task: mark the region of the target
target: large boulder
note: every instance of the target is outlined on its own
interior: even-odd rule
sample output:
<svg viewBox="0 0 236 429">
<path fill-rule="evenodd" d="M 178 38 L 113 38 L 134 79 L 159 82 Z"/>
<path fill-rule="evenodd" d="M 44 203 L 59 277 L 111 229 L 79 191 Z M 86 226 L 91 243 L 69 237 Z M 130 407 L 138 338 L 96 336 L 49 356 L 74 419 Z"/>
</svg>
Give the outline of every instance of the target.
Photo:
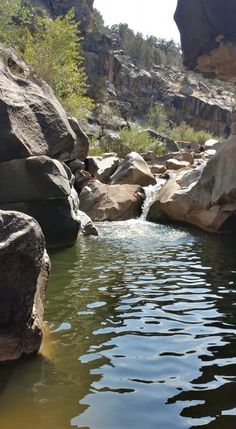
<svg viewBox="0 0 236 429">
<path fill-rule="evenodd" d="M 130 152 L 132 153 L 128 154 L 115 172 L 110 178 L 110 182 L 113 186 L 113 184 L 130 184 L 144 186 L 155 185 L 156 181 L 147 164 L 141 156 L 135 152 Z"/>
<path fill-rule="evenodd" d="M 87 135 L 85 134 L 76 118 L 68 118 L 69 120 L 70 125 L 75 134 L 77 138 L 74 148 L 71 154 L 71 159 L 78 159 L 82 161 L 83 161 L 87 158 L 89 151 L 89 141 Z"/>
<path fill-rule="evenodd" d="M 87 170 L 92 176 L 96 178 L 103 183 L 109 183 L 110 177 L 114 174 L 118 167 L 120 163 L 120 159 L 114 154 L 110 153 L 112 154 L 105 154 L 102 156 L 92 156 L 87 158 L 86 162 L 86 166 Z"/>
<path fill-rule="evenodd" d="M 181 34 L 181 41 L 185 66 L 190 69 L 201 72 L 210 77 L 215 77 L 226 80 L 236 81 L 236 48 L 235 25 L 236 4 L 234 0 L 178 0 L 177 9 L 175 15 L 175 19 Z"/>
<path fill-rule="evenodd" d="M 44 238 L 41 230 L 37 222 L 33 219 L 21 213 L 15 212 L 0 212 L 0 361 L 8 361 L 17 359 L 24 355 L 31 355 L 38 352 L 41 344 L 42 336 L 43 303 L 49 272 L 49 259 L 46 252 Z"/>
<path fill-rule="evenodd" d="M 235 168 L 236 160 L 236 137 L 233 136 L 221 145 L 215 156 L 209 159 L 207 163 L 200 166 L 194 170 L 188 169 L 180 172 L 171 180 L 166 183 L 158 194 L 155 201 L 150 208 L 147 220 L 154 221 L 174 220 L 196 225 L 205 230 L 213 232 L 228 232 L 235 231 L 236 227 L 236 172 Z"/>
<path fill-rule="evenodd" d="M 59 161 L 51 159 L 45 156 L 39 156 L 25 159 L 16 159 L 11 161 L 0 163 L 0 208 L 4 210 L 15 210 L 20 211 L 33 217 L 39 222 L 45 236 L 48 247 L 60 247 L 73 245 L 76 240 L 79 231 L 80 223 L 77 217 L 78 203 L 78 197 L 73 187 L 73 183 L 74 179 L 67 167 L 62 165 Z"/>
<path fill-rule="evenodd" d="M 48 85 L 42 81 L 37 84 L 23 77 L 16 76 L 12 74 L 8 66 L 10 64 L 15 64 L 17 60 L 10 50 L 6 50 L 0 58 L 0 162 L 18 158 L 25 158 L 30 156 L 47 155 L 51 157 L 63 157 L 64 153 L 70 153 L 73 151 L 76 139 L 75 134 L 69 124 L 66 113 Z M 21 64 L 23 73 L 25 69 Z"/>
<path fill-rule="evenodd" d="M 90 181 L 84 186 L 80 195 L 80 209 L 84 212 L 94 221 L 112 221 L 125 220 L 140 217 L 142 204 L 145 198 L 144 190 L 139 185 L 109 185 L 100 183 L 97 179 L 93 181 Z"/>
</svg>

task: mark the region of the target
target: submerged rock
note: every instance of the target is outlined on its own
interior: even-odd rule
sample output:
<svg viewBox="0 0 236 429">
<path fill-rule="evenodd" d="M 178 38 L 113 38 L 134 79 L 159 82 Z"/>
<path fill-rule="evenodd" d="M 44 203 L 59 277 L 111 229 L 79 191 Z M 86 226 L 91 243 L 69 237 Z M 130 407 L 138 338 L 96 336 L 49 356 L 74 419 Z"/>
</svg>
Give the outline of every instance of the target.
<svg viewBox="0 0 236 429">
<path fill-rule="evenodd" d="M 33 219 L 21 213 L 4 211 L 0 213 L 0 362 L 18 359 L 23 355 L 31 355 L 38 352 L 41 344 L 42 336 L 43 303 L 49 272 L 49 259 L 46 252 L 44 238 L 41 230 L 37 222 Z"/>
<path fill-rule="evenodd" d="M 80 209 L 86 213 L 93 221 L 112 221 L 125 220 L 140 217 L 142 204 L 145 198 L 144 190 L 139 185 L 110 185 L 104 184 L 96 180 L 87 182 L 80 194 Z"/>
</svg>

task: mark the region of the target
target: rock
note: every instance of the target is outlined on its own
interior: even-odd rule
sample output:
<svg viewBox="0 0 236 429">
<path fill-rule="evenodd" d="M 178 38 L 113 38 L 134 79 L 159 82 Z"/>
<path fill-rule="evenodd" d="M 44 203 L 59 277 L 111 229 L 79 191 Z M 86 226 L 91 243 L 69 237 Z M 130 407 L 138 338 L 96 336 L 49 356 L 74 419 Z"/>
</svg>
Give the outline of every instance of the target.
<svg viewBox="0 0 236 429">
<path fill-rule="evenodd" d="M 54 157 L 63 156 L 63 153 L 71 153 L 74 147 L 76 137 L 69 124 L 66 113 L 48 85 L 42 81 L 39 85 L 33 82 L 12 74 L 7 67 L 7 61 L 9 64 L 9 50 L 5 51 L 5 57 L 0 57 L 0 134 L 1 138 L 0 145 L 0 162 L 18 158 L 25 158 L 30 156 L 47 155 Z"/>
<path fill-rule="evenodd" d="M 235 167 L 236 157 L 236 137 L 233 136 L 224 143 L 222 143 L 216 154 L 205 164 L 203 164 L 192 171 L 188 170 L 178 172 L 176 177 L 168 182 L 164 185 L 150 209 L 148 216 L 149 221 L 172 220 L 190 223 L 210 232 L 231 232 L 236 230 L 236 171 Z"/>
<path fill-rule="evenodd" d="M 134 185 L 111 185 L 103 184 L 96 180 L 87 183 L 80 194 L 80 209 L 84 212 L 94 221 L 112 221 L 125 220 L 140 217 L 142 204 L 145 198 L 144 190 L 140 186 Z"/>
<path fill-rule="evenodd" d="M 216 150 L 214 149 L 209 149 L 204 152 L 204 157 L 208 157 L 207 158 L 214 156 L 216 154 Z"/>
<path fill-rule="evenodd" d="M 184 168 L 186 168 L 190 166 L 190 163 L 185 161 L 179 161 L 175 159 L 171 159 L 166 162 L 166 165 L 168 169 L 177 170 Z"/>
<path fill-rule="evenodd" d="M 194 151 L 189 151 L 187 152 L 180 152 L 180 154 L 178 156 L 178 160 L 181 161 L 185 161 L 191 164 L 195 163 L 194 162 L 194 159 L 195 155 Z"/>
<path fill-rule="evenodd" d="M 0 204 L 15 202 L 23 202 L 44 200 L 51 199 L 65 199 L 71 194 L 71 186 L 65 169 L 59 161 L 51 159 L 45 156 L 39 156 L 23 159 L 16 159 L 6 162 L 0 163 Z M 6 184 L 6 177 L 7 179 L 7 187 Z"/>
<path fill-rule="evenodd" d="M 45 156 L 41 156 L 24 159 L 18 159 L 6 162 L 0 163 L 0 208 L 3 210 L 13 210 L 20 211 L 33 217 L 37 220 L 41 227 L 45 236 L 48 247 L 60 247 L 73 245 L 76 241 L 80 225 L 77 220 L 76 215 L 78 208 L 78 197 L 73 188 L 73 183 L 74 179 L 69 169 L 56 160 L 53 160 Z M 7 180 L 8 186 L 5 185 Z"/>
<path fill-rule="evenodd" d="M 68 118 L 70 125 L 76 136 L 77 137 L 75 145 L 70 157 L 72 160 L 77 159 L 83 161 L 87 158 L 89 151 L 89 142 L 88 138 L 80 126 L 79 123 L 76 118 Z"/>
<path fill-rule="evenodd" d="M 70 161 L 66 163 L 74 175 L 77 171 L 85 170 L 85 163 L 82 161 L 78 159 L 74 159 L 73 161 Z"/>
<path fill-rule="evenodd" d="M 142 186 L 148 186 L 156 183 L 155 179 L 151 172 L 149 167 L 141 156 L 135 152 L 132 152 L 126 156 L 124 160 L 113 175 L 110 178 L 110 182 L 113 186 L 113 184 L 134 184 Z"/>
<path fill-rule="evenodd" d="M 91 236 L 89 235 L 95 236 L 99 236 L 98 231 L 97 229 L 90 218 L 90 217 L 80 210 L 79 210 L 77 214 L 81 224 L 81 228 L 80 233 L 85 236 Z"/>
<path fill-rule="evenodd" d="M 211 78 L 215 77 L 220 79 L 236 81 L 236 55 L 235 32 L 235 22 L 236 4 L 234 0 L 204 0 L 192 0 L 191 2 L 184 0 L 178 0 L 177 9 L 175 15 L 175 19 L 181 34 L 181 41 L 185 66 L 192 70 L 203 73 Z"/>
<path fill-rule="evenodd" d="M 217 140 L 213 139 L 210 139 L 206 141 L 204 145 L 204 147 L 206 150 L 210 150 L 213 149 L 217 150 L 220 144 L 221 143 Z"/>
<path fill-rule="evenodd" d="M 177 144 L 174 140 L 167 136 L 163 134 L 157 132 L 151 129 L 147 129 L 143 132 L 147 132 L 153 139 L 157 139 L 158 141 L 163 143 L 167 151 L 171 152 L 175 152 L 179 150 L 179 148 Z"/>
<path fill-rule="evenodd" d="M 116 156 L 106 156 L 99 160 L 98 163 L 98 167 L 97 178 L 103 183 L 108 183 L 111 176 L 114 174 L 118 167 L 120 163 L 120 159 Z"/>
<path fill-rule="evenodd" d="M 37 353 L 41 345 L 42 335 L 43 303 L 49 272 L 49 259 L 46 252 L 44 238 L 38 223 L 33 219 L 21 213 L 20 212 L 0 212 L 0 325 L 0 362 L 5 361 L 15 360 L 24 355 L 31 355 Z"/>
<path fill-rule="evenodd" d="M 188 95 L 192 95 L 193 93 L 193 89 L 189 86 L 186 85 L 182 87 L 180 91 L 181 94 L 188 96 Z"/>
<path fill-rule="evenodd" d="M 47 10 L 52 18 L 65 15 L 72 9 L 74 10 L 76 20 L 81 22 L 81 28 L 83 33 L 89 29 L 93 28 L 93 20 L 92 16 L 93 6 L 94 0 L 49 0 L 30 0 L 42 8 Z"/>
<path fill-rule="evenodd" d="M 200 144 L 194 141 L 189 142 L 187 141 L 179 141 L 177 142 L 179 147 L 181 148 L 179 149 L 187 150 L 191 150 L 195 152 L 199 152 L 200 148 Z"/>
<path fill-rule="evenodd" d="M 88 181 L 93 180 L 93 178 L 90 173 L 84 170 L 77 170 L 75 174 L 75 189 L 79 195 L 82 189 Z"/>
<path fill-rule="evenodd" d="M 226 123 L 230 121 L 231 112 L 233 107 L 233 98 L 229 101 L 215 99 L 212 97 L 207 97 L 205 94 L 201 95 L 194 95 L 184 96 L 180 94 L 175 94 L 173 98 L 172 103 L 174 110 L 174 114 L 176 122 L 179 123 L 183 121 L 192 124 L 190 125 L 197 129 L 204 129 L 214 134 L 219 135 L 223 134 Z"/>
<path fill-rule="evenodd" d="M 152 165 L 151 164 L 150 169 L 153 175 L 156 175 L 165 173 L 167 169 L 166 168 L 164 165 Z"/>
<path fill-rule="evenodd" d="M 153 151 L 149 151 L 145 153 L 143 153 L 141 154 L 142 158 L 147 162 L 155 160 L 156 156 L 156 155 Z"/>
<path fill-rule="evenodd" d="M 99 139 L 99 145 L 103 152 L 109 152 L 111 151 L 116 153 L 120 155 L 121 156 L 123 156 L 123 154 L 126 150 L 126 149 L 118 133 L 109 132 L 110 133 L 108 133 Z"/>
</svg>

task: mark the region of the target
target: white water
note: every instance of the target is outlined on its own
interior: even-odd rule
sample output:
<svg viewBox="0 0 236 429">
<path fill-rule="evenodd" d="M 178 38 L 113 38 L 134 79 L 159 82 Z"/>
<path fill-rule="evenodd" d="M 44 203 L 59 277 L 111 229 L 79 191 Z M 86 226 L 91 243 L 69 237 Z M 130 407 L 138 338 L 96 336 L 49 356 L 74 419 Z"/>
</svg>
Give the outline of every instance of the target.
<svg viewBox="0 0 236 429">
<path fill-rule="evenodd" d="M 144 222 L 147 218 L 147 214 L 148 216 L 149 209 L 154 201 L 157 194 L 160 189 L 164 184 L 166 180 L 164 179 L 157 179 L 157 183 L 155 185 L 151 185 L 147 187 L 144 188 L 145 193 L 146 197 L 142 209 L 142 213 L 139 219 Z"/>
</svg>

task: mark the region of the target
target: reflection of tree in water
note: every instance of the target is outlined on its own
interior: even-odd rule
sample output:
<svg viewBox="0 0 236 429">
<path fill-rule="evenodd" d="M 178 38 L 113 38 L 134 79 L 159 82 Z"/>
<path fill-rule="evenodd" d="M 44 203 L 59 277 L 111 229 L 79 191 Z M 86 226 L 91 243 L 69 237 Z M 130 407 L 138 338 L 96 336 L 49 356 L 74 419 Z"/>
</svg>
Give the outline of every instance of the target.
<svg viewBox="0 0 236 429">
<path fill-rule="evenodd" d="M 197 357 L 202 361 L 202 365 L 200 369 L 201 375 L 197 378 L 191 381 L 192 389 L 187 391 L 183 391 L 168 399 L 167 404 L 174 404 L 180 401 L 197 401 L 198 405 L 191 405 L 184 408 L 181 413 L 181 417 L 196 419 L 204 419 L 209 418 L 209 423 L 198 426 L 198 422 L 191 427 L 197 428 L 232 429 L 236 427 L 236 417 L 235 413 L 236 401 L 236 340 L 235 331 L 236 323 L 235 300 L 236 291 L 235 287 L 236 279 L 235 261 L 236 249 L 236 240 L 232 240 L 232 237 L 209 237 L 195 244 L 201 254 L 201 264 L 213 268 L 206 272 L 206 282 L 210 284 L 214 299 L 214 305 L 217 312 L 217 316 L 209 321 L 205 319 L 204 326 L 215 328 L 215 334 L 212 334 L 212 344 L 209 336 L 209 347 L 207 348 L 208 354 Z M 217 334 L 220 338 L 220 342 L 214 343 L 214 338 Z M 201 339 L 201 334 L 197 336 Z"/>
</svg>

